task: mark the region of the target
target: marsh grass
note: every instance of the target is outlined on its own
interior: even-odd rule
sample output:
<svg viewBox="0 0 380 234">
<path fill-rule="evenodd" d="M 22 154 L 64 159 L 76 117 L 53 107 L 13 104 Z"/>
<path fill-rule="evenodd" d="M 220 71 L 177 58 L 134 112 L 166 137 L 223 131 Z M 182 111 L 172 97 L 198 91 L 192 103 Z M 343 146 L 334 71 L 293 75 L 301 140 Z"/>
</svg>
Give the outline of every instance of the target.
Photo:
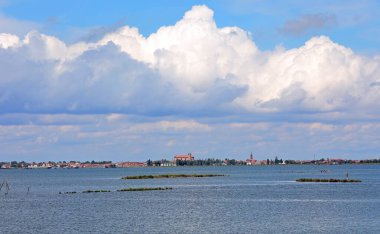
<svg viewBox="0 0 380 234">
<path fill-rule="evenodd" d="M 162 190 L 171 190 L 174 188 L 170 187 L 155 187 L 153 188 L 127 188 L 116 190 L 119 192 L 124 192 L 141 191 L 145 191 Z"/>
<path fill-rule="evenodd" d="M 161 174 L 159 175 L 145 175 L 129 176 L 123 177 L 121 178 L 126 180 L 131 179 L 151 179 L 168 178 L 190 178 L 209 177 L 214 177 L 223 176 L 225 175 L 217 174 Z"/>
<path fill-rule="evenodd" d="M 78 193 L 75 191 L 71 191 L 73 192 L 59 192 L 59 194 L 74 194 Z"/>
<path fill-rule="evenodd" d="M 295 180 L 298 182 L 329 182 L 334 183 L 338 182 L 345 183 L 355 183 L 362 182 L 361 180 L 347 179 L 324 179 L 308 178 L 302 178 Z"/>
<path fill-rule="evenodd" d="M 110 190 L 86 190 L 81 193 L 98 193 L 111 192 Z"/>
<path fill-rule="evenodd" d="M 118 192 L 125 192 L 140 191 L 144 191 L 161 190 L 171 190 L 174 188 L 170 187 L 158 187 L 148 188 L 150 187 L 145 188 L 141 187 L 142 188 L 127 188 L 116 190 Z M 86 190 L 81 193 L 106 193 L 111 192 L 110 190 Z M 77 194 L 76 190 L 71 192 L 59 192 L 59 194 Z"/>
</svg>

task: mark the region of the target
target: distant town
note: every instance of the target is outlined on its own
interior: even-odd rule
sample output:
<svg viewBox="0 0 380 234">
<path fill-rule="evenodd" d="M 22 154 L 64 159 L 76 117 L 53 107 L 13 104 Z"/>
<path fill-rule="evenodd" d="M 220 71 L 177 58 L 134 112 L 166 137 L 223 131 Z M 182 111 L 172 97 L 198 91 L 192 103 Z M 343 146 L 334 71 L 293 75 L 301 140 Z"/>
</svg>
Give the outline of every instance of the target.
<svg viewBox="0 0 380 234">
<path fill-rule="evenodd" d="M 83 162 L 77 161 L 61 161 L 55 162 L 51 161 L 45 162 L 28 162 L 22 161 L 0 162 L 0 169 L 35 169 L 39 168 L 46 169 L 67 168 L 71 169 L 88 168 L 117 168 L 140 167 L 164 167 L 187 166 L 246 166 L 291 165 L 330 165 L 353 164 L 375 164 L 380 163 L 380 159 L 350 160 L 335 158 L 323 158 L 316 160 L 284 160 L 277 157 L 273 159 L 260 160 L 256 160 L 251 153 L 246 160 L 227 159 L 217 159 L 213 158 L 201 159 L 197 159 L 190 153 L 186 154 L 175 155 L 171 160 L 166 159 L 158 160 L 148 160 L 144 162 L 134 162 L 128 161 L 122 162 L 102 161 L 87 161 Z"/>
</svg>

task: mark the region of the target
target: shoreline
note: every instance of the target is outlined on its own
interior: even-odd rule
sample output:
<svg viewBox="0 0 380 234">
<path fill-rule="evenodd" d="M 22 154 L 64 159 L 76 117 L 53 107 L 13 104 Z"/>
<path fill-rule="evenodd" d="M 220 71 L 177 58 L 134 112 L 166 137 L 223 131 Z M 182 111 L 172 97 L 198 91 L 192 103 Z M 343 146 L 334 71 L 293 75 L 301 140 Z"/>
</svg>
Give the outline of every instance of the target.
<svg viewBox="0 0 380 234">
<path fill-rule="evenodd" d="M 186 165 L 188 166 L 142 166 L 120 167 L 91 167 L 85 168 L 87 167 L 71 168 L 56 167 L 46 168 L 42 167 L 30 168 L 0 168 L 0 171 L 3 170 L 45 170 L 43 169 L 50 170 L 54 170 L 58 169 L 63 170 L 67 170 L 88 169 L 117 169 L 138 168 L 191 168 L 212 167 L 249 167 L 253 168 L 258 167 L 279 167 L 300 166 L 318 166 L 322 167 L 324 166 L 328 167 L 333 166 L 341 166 L 350 165 L 355 166 L 372 165 L 376 165 L 380 166 L 380 163 L 353 163 L 351 164 L 347 163 L 345 164 L 288 164 L 266 165 L 209 165 L 199 166 L 201 165 L 192 166 Z"/>
</svg>

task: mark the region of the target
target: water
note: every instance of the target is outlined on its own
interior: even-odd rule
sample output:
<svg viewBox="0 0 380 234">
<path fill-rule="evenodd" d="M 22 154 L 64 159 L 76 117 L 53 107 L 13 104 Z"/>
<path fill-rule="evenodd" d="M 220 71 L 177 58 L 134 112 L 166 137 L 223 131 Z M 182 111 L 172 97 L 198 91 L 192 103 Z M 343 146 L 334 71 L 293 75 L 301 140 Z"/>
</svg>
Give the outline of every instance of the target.
<svg viewBox="0 0 380 234">
<path fill-rule="evenodd" d="M 380 233 L 380 166 L 372 165 L 345 165 L 343 166 L 290 166 L 246 167 L 187 167 L 165 168 L 90 169 L 68 169 L 0 170 L 0 181 L 7 180 L 10 185 L 10 193 L 4 196 L 4 189 L 0 193 L 0 233 Z M 125 175 L 158 174 L 163 173 L 202 173 L 225 174 L 225 177 L 134 180 L 120 180 Z M 58 192 L 93 190 L 98 189 L 115 190 L 129 187 L 173 187 L 173 190 L 160 191 L 62 194 Z M 301 177 L 318 178 L 344 178 L 347 171 L 350 178 L 364 180 L 356 184 L 330 183 L 298 183 L 293 181 Z M 320 173 L 324 169 L 328 169 L 328 173 Z"/>
</svg>

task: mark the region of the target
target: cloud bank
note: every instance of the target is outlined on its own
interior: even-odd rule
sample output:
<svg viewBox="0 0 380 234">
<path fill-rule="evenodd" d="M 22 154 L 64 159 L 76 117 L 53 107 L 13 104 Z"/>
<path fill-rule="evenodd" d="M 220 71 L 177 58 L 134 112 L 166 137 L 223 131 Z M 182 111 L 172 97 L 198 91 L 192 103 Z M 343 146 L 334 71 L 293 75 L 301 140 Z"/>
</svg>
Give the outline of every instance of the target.
<svg viewBox="0 0 380 234">
<path fill-rule="evenodd" d="M 237 27 L 227 27 L 219 28 L 213 18 L 213 11 L 205 6 L 195 6 L 174 25 L 161 27 L 157 32 L 147 37 L 142 36 L 136 28 L 125 26 L 105 35 L 97 41 L 84 41 L 70 45 L 57 38 L 33 31 L 22 37 L 11 34 L 0 33 L 0 110 L 1 114 L 14 113 L 107 114 L 118 113 L 145 115 L 207 116 L 216 114 L 231 115 L 244 113 L 248 115 L 269 114 L 273 116 L 277 114 L 322 113 L 363 113 L 377 116 L 379 107 L 380 86 L 374 84 L 380 83 L 380 57 L 366 57 L 354 53 L 351 49 L 338 44 L 324 36 L 314 37 L 307 41 L 302 47 L 291 49 L 278 48 L 273 51 L 260 51 L 249 32 Z"/>
</svg>

